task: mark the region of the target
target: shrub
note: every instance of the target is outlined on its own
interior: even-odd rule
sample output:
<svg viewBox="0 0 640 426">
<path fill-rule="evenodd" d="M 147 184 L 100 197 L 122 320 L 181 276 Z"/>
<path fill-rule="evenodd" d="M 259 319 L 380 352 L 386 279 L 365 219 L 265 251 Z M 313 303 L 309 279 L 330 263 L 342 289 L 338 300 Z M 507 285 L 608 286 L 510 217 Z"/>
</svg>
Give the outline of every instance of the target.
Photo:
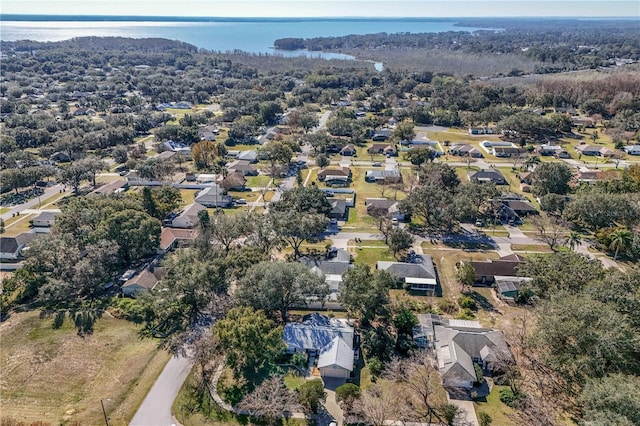
<svg viewBox="0 0 640 426">
<path fill-rule="evenodd" d="M 307 353 L 303 353 L 297 352 L 292 355 L 290 362 L 294 365 L 298 367 L 304 368 L 307 364 L 308 362 L 308 358 L 306 354 Z"/>
<path fill-rule="evenodd" d="M 471 297 L 465 296 L 458 300 L 458 304 L 462 309 L 466 309 L 473 310 L 473 311 L 477 310 L 477 305 L 475 301 Z"/>
<path fill-rule="evenodd" d="M 308 410 L 313 413 L 317 413 L 318 408 L 320 401 L 325 401 L 326 397 L 326 394 L 323 383 L 321 379 L 315 379 L 313 380 L 307 381 L 298 388 L 298 395 L 300 403 Z"/>
<path fill-rule="evenodd" d="M 454 318 L 464 320 L 471 320 L 475 318 L 474 312 L 469 309 L 464 309 Z"/>
<path fill-rule="evenodd" d="M 519 391 L 514 393 L 510 388 L 506 389 L 502 389 L 499 394 L 500 401 L 510 407 L 515 408 L 522 399 L 524 399 L 525 395 L 524 393 Z"/>
<path fill-rule="evenodd" d="M 381 361 L 377 358 L 373 357 L 369 359 L 368 363 L 370 372 L 372 376 L 372 378 L 376 378 L 377 377 L 381 374 L 383 369 L 383 365 Z"/>
<path fill-rule="evenodd" d="M 347 383 L 336 388 L 335 395 L 337 403 L 343 402 L 347 405 L 352 405 L 353 401 L 359 398 L 361 393 L 359 386 L 352 383 Z"/>
<path fill-rule="evenodd" d="M 137 300 L 126 298 L 120 298 L 116 299 L 113 299 L 111 303 L 110 313 L 115 317 L 125 319 L 137 323 L 141 323 L 148 319 L 150 314 L 149 310 L 142 305 Z"/>
<path fill-rule="evenodd" d="M 483 380 L 483 372 L 482 368 L 479 364 L 475 363 L 474 364 L 474 368 L 476 376 L 476 384 L 481 384 Z"/>
<path fill-rule="evenodd" d="M 492 417 L 488 414 L 484 412 L 479 412 L 477 417 L 478 417 L 479 426 L 489 426 L 491 425 L 493 421 Z"/>
<path fill-rule="evenodd" d="M 455 303 L 448 299 L 444 299 L 438 303 L 438 309 L 444 313 L 448 314 L 452 314 L 456 313 L 458 309 L 457 308 L 455 304 Z"/>
</svg>

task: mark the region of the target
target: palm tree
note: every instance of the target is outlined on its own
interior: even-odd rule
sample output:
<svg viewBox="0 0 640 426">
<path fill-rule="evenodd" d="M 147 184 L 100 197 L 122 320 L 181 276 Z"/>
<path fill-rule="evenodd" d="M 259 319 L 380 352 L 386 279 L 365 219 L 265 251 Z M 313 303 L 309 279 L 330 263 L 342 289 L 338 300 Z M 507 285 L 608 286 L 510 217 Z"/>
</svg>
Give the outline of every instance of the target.
<svg viewBox="0 0 640 426">
<path fill-rule="evenodd" d="M 611 241 L 609 247 L 610 250 L 615 250 L 613 260 L 616 260 L 618 254 L 620 250 L 625 251 L 631 246 L 633 238 L 633 234 L 629 229 L 625 228 L 616 228 L 610 235 Z"/>
<path fill-rule="evenodd" d="M 570 231 L 569 235 L 567 238 L 567 243 L 572 252 L 576 250 L 574 249 L 582 243 L 581 238 L 579 233 L 575 231 Z"/>
</svg>

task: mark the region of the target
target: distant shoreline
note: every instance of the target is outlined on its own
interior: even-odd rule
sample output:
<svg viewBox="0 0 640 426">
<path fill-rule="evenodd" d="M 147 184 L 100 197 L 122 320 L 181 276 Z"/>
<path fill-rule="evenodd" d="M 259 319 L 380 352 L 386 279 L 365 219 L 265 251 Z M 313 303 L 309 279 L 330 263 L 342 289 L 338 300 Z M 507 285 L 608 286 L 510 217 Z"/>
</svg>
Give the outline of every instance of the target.
<svg viewBox="0 0 640 426">
<path fill-rule="evenodd" d="M 575 20 L 608 21 L 624 20 L 629 21 L 637 19 L 626 17 L 582 17 L 578 16 L 572 17 L 351 17 L 347 16 L 343 17 L 195 17 L 173 16 L 138 16 L 130 15 L 126 16 L 110 15 L 80 15 L 0 14 L 0 21 L 37 22 L 95 22 L 99 21 L 110 22 L 249 22 L 351 22 L 384 22 L 455 22 L 457 26 L 464 22 L 485 21 L 543 21 L 556 21 L 560 20 L 571 21 Z"/>
</svg>

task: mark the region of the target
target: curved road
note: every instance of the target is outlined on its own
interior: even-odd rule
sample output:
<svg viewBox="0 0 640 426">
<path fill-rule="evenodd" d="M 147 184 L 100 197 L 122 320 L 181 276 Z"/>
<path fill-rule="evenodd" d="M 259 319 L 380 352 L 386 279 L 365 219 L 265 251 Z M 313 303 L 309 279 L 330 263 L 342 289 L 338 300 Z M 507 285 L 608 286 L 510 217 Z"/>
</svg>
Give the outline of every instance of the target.
<svg viewBox="0 0 640 426">
<path fill-rule="evenodd" d="M 193 359 L 180 356 L 174 356 L 168 362 L 141 405 L 130 423 L 131 426 L 172 426 L 178 424 L 174 419 L 172 415 L 172 406 L 175 399 L 193 365 Z"/>
</svg>

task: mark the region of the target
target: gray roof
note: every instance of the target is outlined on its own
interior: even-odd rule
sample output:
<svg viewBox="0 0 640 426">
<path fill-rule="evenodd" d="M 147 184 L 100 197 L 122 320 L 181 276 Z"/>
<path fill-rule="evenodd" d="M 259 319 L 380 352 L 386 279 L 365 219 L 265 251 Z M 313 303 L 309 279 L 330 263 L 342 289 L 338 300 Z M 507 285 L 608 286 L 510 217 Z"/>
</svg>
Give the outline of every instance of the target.
<svg viewBox="0 0 640 426">
<path fill-rule="evenodd" d="M 255 150 L 251 150 L 247 151 L 240 151 L 236 158 L 241 161 L 243 160 L 253 162 L 257 160 L 258 156 L 257 152 Z"/>
<path fill-rule="evenodd" d="M 383 179 L 389 177 L 399 177 L 400 175 L 400 171 L 396 168 L 397 169 L 383 170 L 372 170 L 366 171 L 366 172 L 365 176 L 370 179 Z"/>
<path fill-rule="evenodd" d="M 193 202 L 185 207 L 180 213 L 178 217 L 183 218 L 190 217 L 197 218 L 199 212 L 203 210 L 206 210 L 206 207 L 196 202 Z"/>
<path fill-rule="evenodd" d="M 41 213 L 32 220 L 35 221 L 54 221 L 56 216 L 60 214 L 60 212 L 56 212 L 44 211 Z"/>
<path fill-rule="evenodd" d="M 331 342 L 330 344 L 321 350 L 318 360 L 318 368 L 329 367 L 339 367 L 349 371 L 353 371 L 354 363 L 354 350 L 340 337 L 336 336 Z"/>
<path fill-rule="evenodd" d="M 492 330 L 480 328 L 460 328 L 443 325 L 434 326 L 436 354 L 438 358 L 438 365 L 445 387 L 449 370 L 453 370 L 451 374 L 457 377 L 466 373 L 475 380 L 475 373 L 472 358 L 478 358 L 490 362 L 505 357 L 511 357 L 508 347 L 501 332 L 497 330 Z"/>
<path fill-rule="evenodd" d="M 215 185 L 206 188 L 199 192 L 195 199 L 196 202 L 205 205 L 212 202 L 216 202 L 221 201 L 226 202 L 230 202 L 230 197 L 224 194 L 224 189 L 217 185 Z"/>
<path fill-rule="evenodd" d="M 385 270 L 398 279 L 403 280 L 408 277 L 411 278 L 427 278 L 436 279 L 436 273 L 431 256 L 427 255 L 417 255 L 412 257 L 412 263 L 398 262 L 378 261 L 376 267 L 380 270 Z"/>
<path fill-rule="evenodd" d="M 531 278 L 521 277 L 495 276 L 495 283 L 498 293 L 503 294 L 509 292 L 518 291 L 523 283 L 531 282 Z"/>
<path fill-rule="evenodd" d="M 506 180 L 500 172 L 496 170 L 484 170 L 476 172 L 469 174 L 469 180 L 486 181 L 490 181 L 495 183 L 500 182 L 506 182 Z"/>
</svg>

